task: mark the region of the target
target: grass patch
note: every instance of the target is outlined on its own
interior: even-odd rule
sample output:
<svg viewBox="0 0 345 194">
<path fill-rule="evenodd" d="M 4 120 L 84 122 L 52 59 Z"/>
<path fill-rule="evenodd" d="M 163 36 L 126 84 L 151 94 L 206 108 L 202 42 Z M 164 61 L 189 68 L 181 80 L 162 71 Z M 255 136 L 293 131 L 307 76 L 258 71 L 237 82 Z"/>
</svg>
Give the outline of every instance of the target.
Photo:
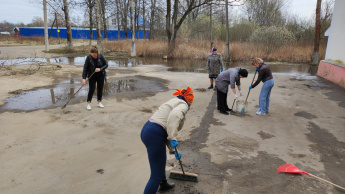
<svg viewBox="0 0 345 194">
<path fill-rule="evenodd" d="M 74 46 L 73 49 L 69 49 L 66 47 L 62 47 L 55 49 L 51 49 L 48 51 L 42 51 L 46 53 L 51 53 L 67 55 L 88 55 L 90 52 L 90 46 Z"/>
</svg>

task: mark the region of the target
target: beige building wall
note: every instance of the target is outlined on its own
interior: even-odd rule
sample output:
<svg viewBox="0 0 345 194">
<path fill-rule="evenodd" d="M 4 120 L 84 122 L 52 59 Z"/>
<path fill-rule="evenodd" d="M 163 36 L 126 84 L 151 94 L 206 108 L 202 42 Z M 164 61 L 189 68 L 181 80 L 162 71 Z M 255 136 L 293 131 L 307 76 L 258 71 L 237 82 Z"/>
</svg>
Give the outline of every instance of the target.
<svg viewBox="0 0 345 194">
<path fill-rule="evenodd" d="M 344 50 L 345 44 L 345 0 L 335 0 L 333 16 L 329 33 L 325 59 L 337 60 L 341 60 L 344 64 L 345 62 L 345 48 Z"/>
</svg>

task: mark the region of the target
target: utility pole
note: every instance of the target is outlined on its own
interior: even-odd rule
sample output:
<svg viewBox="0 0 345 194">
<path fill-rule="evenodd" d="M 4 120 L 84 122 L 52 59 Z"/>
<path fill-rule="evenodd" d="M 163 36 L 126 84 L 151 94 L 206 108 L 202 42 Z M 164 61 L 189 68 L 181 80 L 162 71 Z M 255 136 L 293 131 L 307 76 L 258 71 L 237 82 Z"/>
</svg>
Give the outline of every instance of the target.
<svg viewBox="0 0 345 194">
<path fill-rule="evenodd" d="M 321 28 L 320 22 L 320 18 L 321 6 L 322 0 L 317 0 L 316 10 L 315 27 L 314 44 L 314 48 L 313 59 L 312 64 L 319 64 L 319 53 L 320 35 L 320 26 Z"/>
<path fill-rule="evenodd" d="M 48 33 L 47 18 L 47 7 L 46 0 L 43 0 L 44 17 L 44 27 L 45 43 L 45 51 L 49 51 L 48 46 L 49 43 L 48 40 L 49 42 L 48 37 Z"/>
<path fill-rule="evenodd" d="M 210 4 L 210 35 L 211 49 L 210 48 L 211 52 L 213 47 L 213 42 L 212 38 L 213 34 L 211 33 L 213 33 L 212 28 L 213 24 L 212 23 L 212 4 Z"/>
<path fill-rule="evenodd" d="M 135 41 L 135 33 L 136 35 L 135 26 L 135 15 L 134 17 L 135 12 L 134 11 L 133 0 L 130 1 L 131 5 L 131 25 L 132 29 L 131 36 L 131 54 L 132 58 L 134 56 L 136 56 Z"/>
<path fill-rule="evenodd" d="M 60 32 L 58 24 L 57 12 L 55 12 L 55 17 L 57 30 L 58 42 L 59 45 L 60 43 L 60 39 L 59 32 Z"/>
<path fill-rule="evenodd" d="M 229 22 L 228 13 L 229 15 L 228 6 L 228 0 L 226 0 L 226 47 L 227 61 L 231 60 L 230 59 L 229 52 Z"/>
</svg>

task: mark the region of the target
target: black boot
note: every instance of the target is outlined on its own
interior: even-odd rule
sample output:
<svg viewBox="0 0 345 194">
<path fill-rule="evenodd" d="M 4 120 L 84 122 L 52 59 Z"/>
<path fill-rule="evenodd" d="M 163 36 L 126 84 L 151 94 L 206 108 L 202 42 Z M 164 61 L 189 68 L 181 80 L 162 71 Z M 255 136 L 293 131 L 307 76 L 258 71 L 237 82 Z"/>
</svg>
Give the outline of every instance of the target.
<svg viewBox="0 0 345 194">
<path fill-rule="evenodd" d="M 161 193 L 165 192 L 175 187 L 175 184 L 173 183 L 168 183 L 167 180 L 163 180 L 160 184 L 160 186 L 158 191 Z"/>
<path fill-rule="evenodd" d="M 208 88 L 208 89 L 212 89 L 213 88 L 213 84 L 211 84 Z"/>
</svg>

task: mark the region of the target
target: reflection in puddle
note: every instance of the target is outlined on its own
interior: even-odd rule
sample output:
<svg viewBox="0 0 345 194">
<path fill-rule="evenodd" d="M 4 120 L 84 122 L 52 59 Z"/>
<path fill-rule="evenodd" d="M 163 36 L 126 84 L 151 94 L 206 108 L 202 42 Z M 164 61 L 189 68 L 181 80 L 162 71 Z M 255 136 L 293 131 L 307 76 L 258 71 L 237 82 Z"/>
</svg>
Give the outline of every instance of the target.
<svg viewBox="0 0 345 194">
<path fill-rule="evenodd" d="M 81 86 L 80 80 L 71 79 L 63 81 L 56 85 L 49 87 L 40 88 L 35 90 L 25 91 L 4 100 L 5 104 L 0 107 L 0 112 L 4 112 L 9 110 L 18 111 L 31 111 L 39 109 L 57 107 L 63 106 L 74 94 Z M 154 93 L 169 90 L 166 86 L 166 81 L 158 78 L 150 78 L 142 76 L 136 76 L 124 79 L 110 80 L 105 84 L 103 92 L 104 97 L 114 95 L 127 94 L 132 98 L 139 98 L 154 94 Z M 71 100 L 69 104 L 86 101 L 88 90 L 88 85 L 85 85 L 78 93 L 75 98 Z M 96 100 L 96 89 L 93 100 Z"/>
</svg>

